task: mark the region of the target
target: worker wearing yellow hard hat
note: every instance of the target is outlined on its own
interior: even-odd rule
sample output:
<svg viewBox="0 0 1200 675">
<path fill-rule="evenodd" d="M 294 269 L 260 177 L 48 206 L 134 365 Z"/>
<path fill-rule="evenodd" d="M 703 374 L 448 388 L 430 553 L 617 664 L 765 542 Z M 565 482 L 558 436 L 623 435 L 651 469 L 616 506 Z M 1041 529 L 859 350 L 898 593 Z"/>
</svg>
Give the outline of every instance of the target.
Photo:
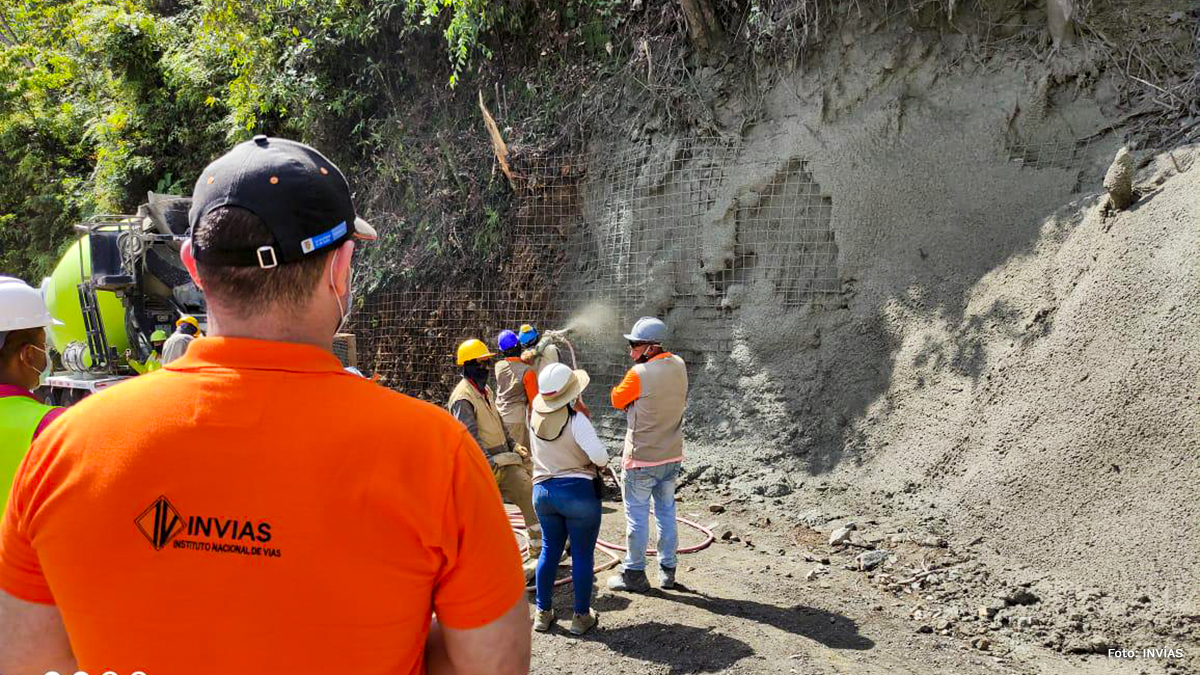
<svg viewBox="0 0 1200 675">
<path fill-rule="evenodd" d="M 491 359 L 494 355 L 483 342 L 477 339 L 469 339 L 460 344 L 457 350 L 456 357 L 456 363 L 460 366 L 465 366 L 468 362 Z"/>
<path fill-rule="evenodd" d="M 167 364 L 183 356 L 186 352 L 191 342 L 202 334 L 198 320 L 194 317 L 189 315 L 182 315 L 176 322 L 176 330 L 165 342 L 162 353 L 162 363 Z"/>
<path fill-rule="evenodd" d="M 528 450 L 510 438 L 496 405 L 494 393 L 487 383 L 491 372 L 490 361 L 495 356 L 481 340 L 469 339 L 458 345 L 455 362 L 461 367 L 462 377 L 450 395 L 447 406 L 451 414 L 465 425 L 484 453 L 491 467 L 502 497 L 520 509 L 529 535 L 531 560 L 536 560 L 541 548 L 541 531 L 532 502 L 532 478 Z M 527 575 L 532 573 L 532 567 L 526 567 Z"/>
<path fill-rule="evenodd" d="M 186 324 L 192 326 L 195 330 L 197 334 L 200 332 L 200 325 L 196 318 L 190 315 L 182 315 L 176 322 L 176 327 L 177 329 Z"/>
</svg>

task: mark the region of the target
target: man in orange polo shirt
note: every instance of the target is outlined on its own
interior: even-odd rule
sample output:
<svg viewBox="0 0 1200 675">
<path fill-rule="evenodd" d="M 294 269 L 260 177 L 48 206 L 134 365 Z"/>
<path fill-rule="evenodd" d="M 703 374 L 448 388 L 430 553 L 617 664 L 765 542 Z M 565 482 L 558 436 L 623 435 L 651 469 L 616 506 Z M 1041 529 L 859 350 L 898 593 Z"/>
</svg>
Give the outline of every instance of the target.
<svg viewBox="0 0 1200 675">
<path fill-rule="evenodd" d="M 374 230 L 355 216 L 346 180 L 335 166 L 312 148 L 283 139 L 258 137 L 213 162 L 197 181 L 191 214 L 192 236 L 182 250 L 184 262 L 207 295 L 211 337 L 196 340 L 182 359 L 74 405 L 37 440 L 20 469 L 0 529 L 0 673 L 106 672 L 184 675 L 218 673 L 343 673 L 393 675 L 424 673 L 528 673 L 530 627 L 519 553 L 483 455 L 463 427 L 444 412 L 345 372 L 331 352 L 333 336 L 348 316 L 354 238 L 373 238 Z"/>
</svg>

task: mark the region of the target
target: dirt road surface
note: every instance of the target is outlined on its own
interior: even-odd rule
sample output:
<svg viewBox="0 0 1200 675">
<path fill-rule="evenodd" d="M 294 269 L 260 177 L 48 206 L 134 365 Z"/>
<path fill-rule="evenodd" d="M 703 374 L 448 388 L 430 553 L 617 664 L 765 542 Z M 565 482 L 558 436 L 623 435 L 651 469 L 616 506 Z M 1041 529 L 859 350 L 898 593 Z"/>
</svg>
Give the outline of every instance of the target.
<svg viewBox="0 0 1200 675">
<path fill-rule="evenodd" d="M 1187 672 L 1184 665 L 1168 659 L 1114 659 L 1105 654 L 1065 655 L 1033 644 L 1033 640 L 1009 639 L 980 627 L 964 628 L 969 633 L 979 630 L 989 637 L 986 649 L 977 648 L 979 638 L 961 634 L 959 627 L 973 622 L 935 618 L 914 622 L 913 608 L 924 604 L 920 595 L 888 592 L 862 571 L 843 569 L 860 551 L 831 549 L 827 534 L 787 524 L 788 514 L 769 504 L 732 504 L 721 514 L 711 513 L 708 501 L 691 497 L 679 502 L 679 515 L 713 526 L 718 539 L 709 549 L 679 558 L 679 589 L 660 590 L 651 572 L 652 590 L 644 595 L 613 593 L 603 587 L 610 572 L 599 573 L 593 606 L 602 614 L 598 628 L 579 638 L 567 633 L 571 612 L 570 585 L 559 588 L 554 602 L 559 621 L 549 634 L 533 634 L 533 674 L 661 674 L 706 673 L 889 674 L 898 673 L 945 674 L 1004 673 L 1066 675 Z M 619 502 L 607 501 L 601 538 L 622 543 L 623 517 Z M 701 534 L 681 525 L 681 546 L 699 542 Z M 559 576 L 569 575 L 569 565 L 563 563 Z"/>
</svg>

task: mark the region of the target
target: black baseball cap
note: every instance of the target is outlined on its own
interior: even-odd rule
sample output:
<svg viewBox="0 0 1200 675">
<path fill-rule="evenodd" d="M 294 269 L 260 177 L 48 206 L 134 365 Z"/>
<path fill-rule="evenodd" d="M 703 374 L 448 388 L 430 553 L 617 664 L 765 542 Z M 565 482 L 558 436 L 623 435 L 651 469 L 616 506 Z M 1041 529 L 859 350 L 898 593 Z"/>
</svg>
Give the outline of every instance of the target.
<svg viewBox="0 0 1200 675">
<path fill-rule="evenodd" d="M 189 213 L 189 224 L 193 230 L 202 218 L 217 207 L 230 206 L 243 208 L 256 214 L 272 233 L 275 242 L 252 250 L 202 249 L 193 247 L 195 260 L 215 265 L 271 268 L 278 265 L 297 262 L 314 253 L 331 250 L 351 238 L 373 240 L 377 238 L 376 231 L 355 213 L 347 180 L 337 167 L 314 148 L 296 141 L 260 135 L 238 145 L 206 167 L 196 183 Z"/>
</svg>

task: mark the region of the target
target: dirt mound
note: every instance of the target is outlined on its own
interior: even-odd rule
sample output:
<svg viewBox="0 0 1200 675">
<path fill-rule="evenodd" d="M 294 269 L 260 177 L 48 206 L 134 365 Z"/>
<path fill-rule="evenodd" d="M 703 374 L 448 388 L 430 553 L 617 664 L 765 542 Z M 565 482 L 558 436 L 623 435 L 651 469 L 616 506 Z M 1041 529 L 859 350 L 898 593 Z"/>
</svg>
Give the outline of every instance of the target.
<svg viewBox="0 0 1200 675">
<path fill-rule="evenodd" d="M 1096 75 L 1096 55 L 1081 48 L 1070 63 L 1018 59 L 973 70 L 948 67 L 973 55 L 952 36 L 850 32 L 764 96 L 766 112 L 690 221 L 702 230 L 692 251 L 655 244 L 641 264 L 667 259 L 699 260 L 654 289 L 652 312 L 664 315 L 683 344 L 705 343 L 686 354 L 693 366 L 690 480 L 729 484 L 763 497 L 836 504 L 843 514 L 890 512 L 964 541 L 985 538 L 978 552 L 1006 582 L 1030 584 L 1066 617 L 1095 616 L 1094 622 L 1069 620 L 1059 647 L 1103 624 L 1123 638 L 1148 616 L 1179 617 L 1200 614 L 1200 436 L 1200 354 L 1200 175 L 1194 146 L 1156 157 L 1134 152 L 1146 164 L 1133 183 L 1138 197 L 1128 211 L 1109 213 L 1102 182 L 1115 153 L 1128 140 L 1111 122 L 1121 113 L 1104 94 L 1114 74 Z M 800 306 L 787 305 L 777 280 L 759 265 L 734 270 L 738 297 L 713 315 L 696 311 L 716 241 L 735 252 L 754 247 L 761 229 L 743 206 L 760 191 L 756 175 L 784 175 L 788 166 L 804 166 L 805 197 L 778 206 L 803 212 L 810 194 L 829 204 L 829 240 L 836 245 L 840 289 L 816 294 Z M 641 218 L 634 201 L 633 236 L 654 237 L 655 218 Z M 757 253 L 789 243 L 786 232 L 773 224 Z M 737 100 L 716 104 L 717 117 L 736 115 Z M 659 200 L 676 188 L 660 180 L 650 195 Z M 1125 603 L 1147 597 L 1136 621 Z M 687 160 L 673 175 L 688 176 Z"/>
<path fill-rule="evenodd" d="M 961 318 L 931 321 L 896 304 L 888 312 L 897 344 L 889 387 L 854 427 L 861 438 L 861 466 L 839 472 L 857 498 L 881 495 L 907 508 L 941 512 L 963 536 L 983 535 L 990 549 L 1023 577 L 1063 591 L 1098 587 L 1129 600 L 1146 594 L 1169 612 L 1200 614 L 1200 394 L 1200 172 L 1177 172 L 1176 165 L 1193 166 L 1198 154 L 1195 147 L 1156 158 L 1134 184 L 1142 194 L 1129 211 L 1106 215 L 1103 192 L 1083 197 L 1045 220 L 1031 249 L 1006 261 L 971 287 Z"/>
<path fill-rule="evenodd" d="M 856 348 L 871 342 L 890 353 L 886 386 L 853 418 L 842 417 L 846 441 L 841 456 L 808 458 L 809 475 L 783 476 L 774 470 L 748 471 L 705 446 L 701 454 L 714 465 L 703 474 L 726 478 L 771 498 L 820 482 L 843 486 L 840 500 L 848 509 L 892 510 L 939 518 L 966 540 L 982 534 L 989 552 L 1020 581 L 1037 581 L 1048 590 L 1085 593 L 1096 587 L 1126 600 L 1147 595 L 1163 610 L 1186 615 L 1200 614 L 1200 435 L 1200 352 L 1200 171 L 1176 169 L 1194 166 L 1200 154 L 1194 146 L 1154 158 L 1135 183 L 1140 196 L 1128 211 L 1109 213 L 1102 190 L 1081 197 L 1042 221 L 1034 241 L 964 289 L 962 310 L 953 314 L 935 300 L 938 291 L 918 287 L 882 303 L 879 320 L 810 316 L 808 333 L 768 331 L 781 347 L 831 344 L 862 360 L 873 352 Z M 830 372 L 829 364 L 788 371 L 769 366 L 760 370 L 789 373 L 797 387 Z M 737 444 L 744 456 L 772 459 L 752 444 Z M 809 360 L 840 366 L 848 361 L 818 353 Z M 751 361 L 745 348 L 733 360 Z"/>
<path fill-rule="evenodd" d="M 899 349 L 891 390 L 897 408 L 872 434 L 878 447 L 888 442 L 892 461 L 918 468 L 967 529 L 985 533 L 1031 566 L 1065 580 L 1088 580 L 1133 597 L 1151 590 L 1178 612 L 1200 614 L 1200 404 L 1197 388 L 1200 361 L 1200 172 L 1177 174 L 1163 156 L 1138 185 L 1145 194 L 1130 211 L 1104 218 L 1101 197 L 1090 197 L 1047 220 L 1035 249 L 1004 264 L 974 287 L 965 317 L 955 332 L 981 357 L 977 375 L 939 378 L 921 349 L 923 330 L 914 331 Z M 941 409 L 957 410 L 956 417 L 913 433 L 912 419 L 933 419 Z M 1195 161 L 1195 151 L 1175 153 L 1189 164 Z M 931 374 L 923 386 L 917 384 L 923 373 Z"/>
</svg>

